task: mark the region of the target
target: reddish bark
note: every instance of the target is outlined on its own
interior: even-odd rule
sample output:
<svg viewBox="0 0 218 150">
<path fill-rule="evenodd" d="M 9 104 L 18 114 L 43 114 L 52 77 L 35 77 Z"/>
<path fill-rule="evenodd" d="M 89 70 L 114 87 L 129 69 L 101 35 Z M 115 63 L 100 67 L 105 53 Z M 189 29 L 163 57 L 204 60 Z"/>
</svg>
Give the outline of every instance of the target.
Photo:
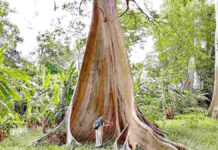
<svg viewBox="0 0 218 150">
<path fill-rule="evenodd" d="M 208 110 L 208 116 L 212 116 L 213 112 L 216 107 L 218 107 L 218 0 L 215 0 L 215 7 L 216 19 L 216 23 L 215 38 L 215 73 L 214 88 L 212 100 L 210 106 Z"/>
<path fill-rule="evenodd" d="M 212 116 L 213 112 L 216 107 L 218 107 L 218 68 L 215 72 L 215 75 L 214 88 L 212 100 L 210 106 L 208 110 L 208 116 Z"/>
<path fill-rule="evenodd" d="M 2 129 L 0 129 L 0 141 L 1 141 L 7 137 L 5 133 L 4 133 Z"/>
<path fill-rule="evenodd" d="M 104 119 L 113 122 L 113 127 L 104 127 L 104 141 L 117 139 L 117 145 L 123 144 L 134 149 L 138 148 L 149 149 L 160 149 L 164 150 L 173 149 L 186 149 L 185 147 L 162 138 L 163 133 L 145 118 L 139 111 L 135 105 L 134 98 L 134 89 L 132 76 L 125 47 L 117 12 L 116 5 L 116 0 L 93 0 L 93 13 L 92 22 L 89 35 L 87 42 L 85 54 L 76 89 L 73 97 L 69 120 L 70 132 L 75 139 L 80 142 L 85 142 L 94 140 L 94 133 L 92 125 L 99 114 L 103 114 Z"/>
<path fill-rule="evenodd" d="M 174 117 L 174 110 L 173 106 L 167 106 L 165 109 L 166 120 L 167 119 L 173 119 Z"/>
</svg>

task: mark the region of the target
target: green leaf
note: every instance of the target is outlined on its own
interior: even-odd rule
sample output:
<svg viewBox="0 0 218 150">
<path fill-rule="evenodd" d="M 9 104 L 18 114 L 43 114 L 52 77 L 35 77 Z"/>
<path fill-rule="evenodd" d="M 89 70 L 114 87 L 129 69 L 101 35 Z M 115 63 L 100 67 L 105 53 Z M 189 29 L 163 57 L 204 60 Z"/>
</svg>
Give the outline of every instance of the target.
<svg viewBox="0 0 218 150">
<path fill-rule="evenodd" d="M 18 122 L 16 123 L 20 123 L 21 121 L 17 113 L 15 113 L 14 116 L 14 120 Z"/>
<path fill-rule="evenodd" d="M 25 93 L 25 99 L 26 97 L 28 104 L 31 100 L 31 95 L 30 91 L 26 90 Z"/>
<path fill-rule="evenodd" d="M 32 113 L 32 107 L 28 107 L 27 111 L 29 115 L 30 114 Z"/>
<path fill-rule="evenodd" d="M 74 62 L 72 62 L 70 66 L 66 75 L 66 77 L 65 81 L 69 81 L 70 80 L 72 76 L 75 71 L 74 64 Z"/>
<path fill-rule="evenodd" d="M 3 98 L 5 101 L 9 100 L 10 96 L 10 95 L 7 90 L 7 89 L 4 85 L 4 84 L 0 82 L 0 87 L 1 93 L 3 97 Z"/>
<path fill-rule="evenodd" d="M 6 42 L 5 44 L 0 50 L 0 57 L 3 53 L 5 49 L 6 50 L 8 46 L 8 44 Z"/>
<path fill-rule="evenodd" d="M 18 93 L 17 95 L 17 92 L 15 91 L 16 90 L 11 88 L 10 91 L 10 95 L 12 99 L 20 101 L 21 99 Z"/>
<path fill-rule="evenodd" d="M 22 80 L 28 80 L 29 78 L 26 74 L 15 68 L 4 68 L 1 70 L 7 73 L 7 74 L 15 78 Z"/>
<path fill-rule="evenodd" d="M 0 101 L 0 105 L 4 106 L 4 107 L 10 111 L 9 107 L 6 105 L 8 104 L 6 104 L 2 101 Z"/>
<path fill-rule="evenodd" d="M 57 88 L 55 91 L 55 93 L 53 99 L 52 98 L 51 102 L 56 105 L 59 103 L 60 99 L 60 88 Z"/>
<path fill-rule="evenodd" d="M 45 78 L 44 85 L 43 85 L 45 89 L 47 89 L 49 85 L 51 77 L 51 73 L 49 72 L 47 72 L 47 74 Z"/>
</svg>

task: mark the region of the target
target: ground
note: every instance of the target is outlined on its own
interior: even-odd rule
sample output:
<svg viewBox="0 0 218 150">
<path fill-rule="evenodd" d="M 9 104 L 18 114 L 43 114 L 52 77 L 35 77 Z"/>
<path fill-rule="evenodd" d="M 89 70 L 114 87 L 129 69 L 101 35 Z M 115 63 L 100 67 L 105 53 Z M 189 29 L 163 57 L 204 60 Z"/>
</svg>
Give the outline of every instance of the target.
<svg viewBox="0 0 218 150">
<path fill-rule="evenodd" d="M 192 149 L 197 150 L 218 150 L 218 121 L 209 118 L 205 116 L 205 112 L 191 112 L 193 113 L 180 114 L 175 116 L 175 119 L 171 120 L 166 120 L 156 121 L 155 123 L 159 125 L 162 130 L 168 133 L 167 138 L 173 141 L 181 143 L 187 146 Z M 40 130 L 34 131 L 29 131 L 23 128 L 18 128 L 11 131 L 11 136 L 2 142 L 0 142 L 0 150 L 57 150 L 69 150 L 71 147 L 61 146 L 61 147 L 52 144 L 44 143 L 35 147 L 25 148 L 28 144 L 42 135 Z M 85 144 L 76 148 L 76 150 L 94 150 L 94 144 Z M 111 150 L 115 148 L 113 148 L 113 141 L 105 144 L 105 149 Z M 103 150 L 102 148 L 98 150 Z"/>
</svg>

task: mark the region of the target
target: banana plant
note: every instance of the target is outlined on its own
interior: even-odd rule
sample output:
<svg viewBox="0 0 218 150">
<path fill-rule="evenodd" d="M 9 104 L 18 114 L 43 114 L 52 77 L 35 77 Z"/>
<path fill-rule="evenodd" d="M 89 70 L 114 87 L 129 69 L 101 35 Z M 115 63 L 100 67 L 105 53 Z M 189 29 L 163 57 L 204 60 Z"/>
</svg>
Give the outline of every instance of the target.
<svg viewBox="0 0 218 150">
<path fill-rule="evenodd" d="M 0 111 L 0 128 L 1 128 L 9 133 L 10 128 L 12 124 L 22 123 L 21 122 L 19 115 L 14 111 L 14 104 L 16 101 L 20 101 L 24 99 L 30 100 L 30 92 L 34 92 L 31 88 L 30 79 L 28 75 L 23 71 L 16 68 L 12 68 L 5 66 L 3 62 L 5 57 L 3 52 L 7 49 L 8 45 L 9 44 L 5 44 L 1 49 L 0 47 Z"/>
<path fill-rule="evenodd" d="M 36 90 L 35 95 L 31 96 L 31 101 L 28 105 L 27 121 L 29 119 L 34 120 L 35 123 L 40 122 L 41 122 L 46 119 L 48 122 L 52 122 L 54 124 L 56 120 L 60 119 L 63 114 L 65 111 L 66 107 L 69 103 L 72 96 L 73 90 L 72 90 L 74 87 L 76 83 L 77 72 L 74 66 L 74 62 L 73 61 L 67 71 L 59 73 L 52 73 L 49 69 L 42 65 L 38 70 L 35 77 L 33 77 L 34 87 Z"/>
</svg>

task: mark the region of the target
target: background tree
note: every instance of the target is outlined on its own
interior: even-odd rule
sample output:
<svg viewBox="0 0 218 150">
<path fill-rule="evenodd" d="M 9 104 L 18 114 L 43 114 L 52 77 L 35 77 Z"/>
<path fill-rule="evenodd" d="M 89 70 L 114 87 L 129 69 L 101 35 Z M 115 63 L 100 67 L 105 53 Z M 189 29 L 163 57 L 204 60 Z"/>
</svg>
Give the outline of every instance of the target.
<svg viewBox="0 0 218 150">
<path fill-rule="evenodd" d="M 152 25 L 150 30 L 152 35 L 155 39 L 155 48 L 158 53 L 157 53 L 159 61 L 161 67 L 159 75 L 163 77 L 168 77 L 169 85 L 171 88 L 175 87 L 179 87 L 180 89 L 185 86 L 185 81 L 188 76 L 188 71 L 190 59 L 193 58 L 194 60 L 194 65 L 196 69 L 196 73 L 199 78 L 200 82 L 200 89 L 199 93 L 207 94 L 207 97 L 210 99 L 213 90 L 212 86 L 213 80 L 213 70 L 208 68 L 208 66 L 213 66 L 214 62 L 214 53 L 212 50 L 214 46 L 213 44 L 214 40 L 211 38 L 213 35 L 213 31 L 215 27 L 214 18 L 214 5 L 203 0 L 197 1 L 174 1 L 166 0 L 163 5 L 154 25 Z M 197 23 L 192 23 L 197 21 Z"/>
<path fill-rule="evenodd" d="M 61 29 L 55 29 L 55 31 L 51 32 L 48 31 L 44 33 L 37 37 L 37 38 L 39 45 L 37 52 L 38 52 L 39 63 L 42 65 L 44 65 L 52 71 L 52 73 L 59 73 L 63 70 L 69 67 L 71 61 L 73 57 L 73 53 L 71 49 L 70 48 L 70 43 L 68 39 L 66 38 L 63 39 L 64 31 Z"/>
<path fill-rule="evenodd" d="M 19 31 L 18 27 L 10 22 L 8 18 L 8 14 L 13 13 L 15 12 L 10 9 L 9 8 L 9 3 L 1 0 L 0 3 L 0 9 L 1 7 L 0 16 L 0 47 L 3 47 L 5 43 L 8 43 L 8 47 L 7 50 L 4 51 L 5 58 L 4 60 L 4 64 L 7 66 L 16 67 L 21 65 L 21 63 L 19 53 L 16 49 L 17 45 L 17 43 L 22 42 L 23 40 L 19 35 Z"/>
<path fill-rule="evenodd" d="M 213 94 L 212 101 L 209 108 L 208 113 L 209 116 L 212 116 L 212 113 L 215 108 L 218 109 L 215 107 L 218 107 L 217 104 L 218 106 L 218 94 L 217 96 L 218 92 L 218 1 L 216 0 L 215 2 L 216 18 L 216 23 L 215 38 L 215 73 L 214 88 Z M 215 116 L 218 116 L 218 111 L 217 113 L 216 111 L 217 115 Z"/>
<path fill-rule="evenodd" d="M 200 60 L 196 62 L 197 70 L 201 70 L 204 65 L 200 65 L 201 59 L 208 59 L 208 61 L 202 61 L 206 63 L 209 62 L 213 62 L 211 56 L 209 55 L 211 50 L 210 47 L 213 47 L 213 41 L 210 37 L 213 33 L 213 29 L 215 28 L 214 19 L 212 15 L 214 11 L 213 5 L 209 4 L 204 1 L 186 1 L 182 2 L 169 1 L 165 1 L 161 12 L 158 20 L 160 23 L 154 26 L 153 33 L 155 40 L 156 38 L 155 47 L 158 52 L 159 52 L 158 57 L 162 64 L 165 64 L 165 66 L 168 70 L 172 70 L 174 73 L 171 75 L 175 76 L 174 81 L 176 83 L 184 81 L 184 77 L 187 73 L 188 66 L 191 55 L 194 55 L 194 60 Z M 198 22 L 195 26 L 193 23 L 195 19 L 198 19 Z M 197 45 L 194 44 L 193 40 L 195 37 L 197 41 Z M 207 46 L 203 46 L 206 42 Z M 191 12 L 196 11 L 192 14 Z M 179 75 L 180 77 L 176 76 Z"/>
</svg>

